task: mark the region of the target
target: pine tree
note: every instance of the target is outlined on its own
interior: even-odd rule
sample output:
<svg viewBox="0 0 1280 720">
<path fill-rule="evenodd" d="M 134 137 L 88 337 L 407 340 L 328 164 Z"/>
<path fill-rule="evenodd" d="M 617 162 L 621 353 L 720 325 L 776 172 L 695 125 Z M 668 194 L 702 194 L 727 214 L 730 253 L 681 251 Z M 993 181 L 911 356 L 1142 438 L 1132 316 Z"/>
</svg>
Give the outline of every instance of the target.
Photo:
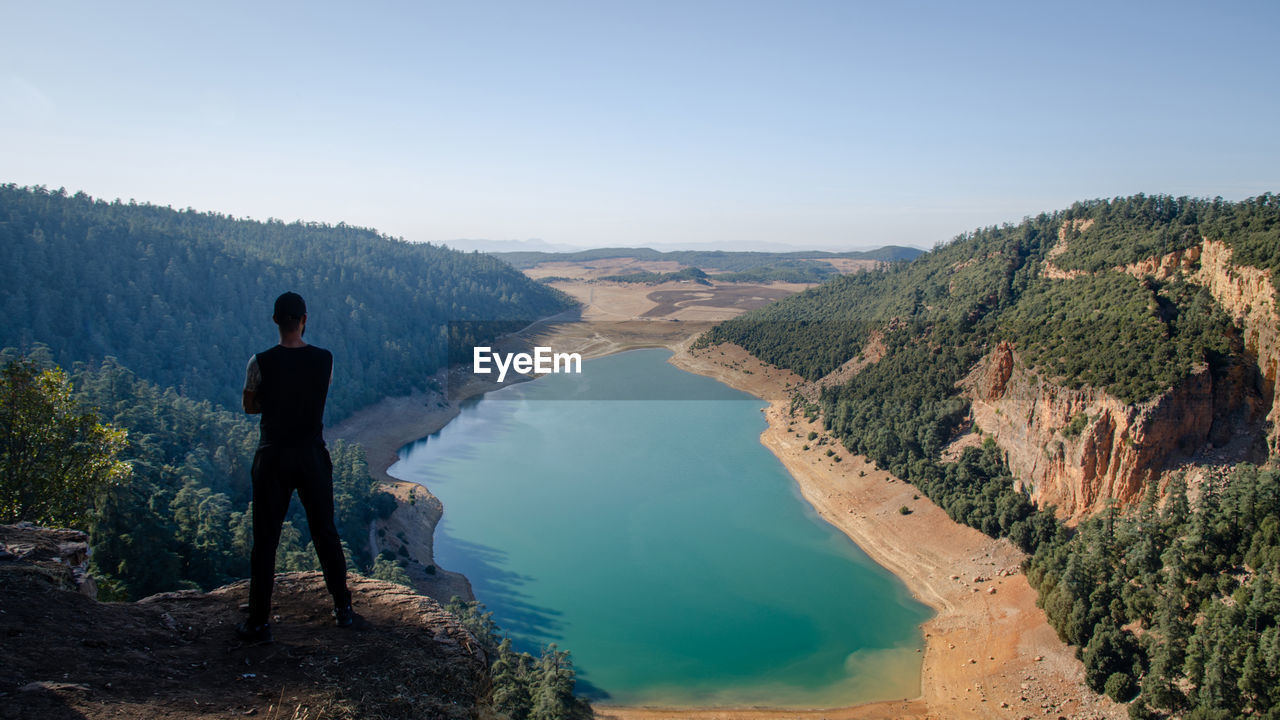
<svg viewBox="0 0 1280 720">
<path fill-rule="evenodd" d="M 529 716 L 532 700 L 529 687 L 531 658 L 527 653 L 518 653 L 512 650 L 510 638 L 504 638 L 498 647 L 498 658 L 492 666 L 493 682 L 493 701 L 495 709 L 504 714 L 511 720 L 526 720 Z"/>
</svg>

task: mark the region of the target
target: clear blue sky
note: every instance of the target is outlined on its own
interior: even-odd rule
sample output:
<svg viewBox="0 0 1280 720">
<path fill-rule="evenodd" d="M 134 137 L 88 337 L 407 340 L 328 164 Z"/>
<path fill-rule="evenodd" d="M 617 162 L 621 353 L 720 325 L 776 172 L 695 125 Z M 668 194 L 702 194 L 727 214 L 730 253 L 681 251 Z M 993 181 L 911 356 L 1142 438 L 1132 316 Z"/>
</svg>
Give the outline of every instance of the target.
<svg viewBox="0 0 1280 720">
<path fill-rule="evenodd" d="M 681 1 L 306 3 L 180 3 L 0 2 L 0 180 L 249 216 L 353 223 L 417 241 L 536 238 L 573 245 L 786 243 L 805 247 L 930 246 L 965 230 L 1067 206 L 1074 200 L 1146 192 L 1242 198 L 1280 189 L 1280 2 L 1160 3 Z"/>
</svg>

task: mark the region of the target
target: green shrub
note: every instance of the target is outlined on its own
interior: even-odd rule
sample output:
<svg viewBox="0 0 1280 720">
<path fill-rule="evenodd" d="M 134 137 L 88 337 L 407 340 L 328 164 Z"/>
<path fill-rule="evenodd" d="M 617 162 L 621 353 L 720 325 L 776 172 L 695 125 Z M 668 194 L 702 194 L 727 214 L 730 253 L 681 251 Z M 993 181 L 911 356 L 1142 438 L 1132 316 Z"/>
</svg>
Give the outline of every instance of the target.
<svg viewBox="0 0 1280 720">
<path fill-rule="evenodd" d="M 1131 701 L 1136 697 L 1138 690 L 1138 685 L 1130 674 L 1122 672 L 1115 672 L 1105 682 L 1105 693 L 1113 700 L 1123 703 Z"/>
</svg>

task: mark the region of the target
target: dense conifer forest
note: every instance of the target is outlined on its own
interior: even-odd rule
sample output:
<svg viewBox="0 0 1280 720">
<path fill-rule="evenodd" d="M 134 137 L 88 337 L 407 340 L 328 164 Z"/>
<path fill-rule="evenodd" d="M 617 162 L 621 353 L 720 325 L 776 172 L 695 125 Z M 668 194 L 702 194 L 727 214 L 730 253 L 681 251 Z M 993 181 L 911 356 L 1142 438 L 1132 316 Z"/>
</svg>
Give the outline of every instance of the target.
<svg viewBox="0 0 1280 720">
<path fill-rule="evenodd" d="M 1218 366 L 1226 357 L 1239 356 L 1243 349 L 1229 317 L 1215 304 L 1207 289 L 1182 282 L 1159 283 L 1116 272 L 1108 272 L 1035 285 L 1001 318 L 1000 333 L 1016 343 L 1025 361 L 1068 387 L 1098 387 L 1131 404 L 1150 398 L 1186 377 L 1197 363 L 1208 362 Z"/>
<path fill-rule="evenodd" d="M 1094 271 L 1124 265 L 1197 245 L 1204 237 L 1223 240 L 1233 249 L 1235 263 L 1266 269 L 1280 270 L 1280 196 L 1270 193 L 1235 203 L 1214 199 L 1142 195 L 1109 201 L 1100 200 L 1078 203 L 1062 215 L 1069 223 L 1066 238 L 1068 249 L 1054 261 L 1060 268 Z"/>
<path fill-rule="evenodd" d="M 1110 511 L 1069 529 L 1054 518 L 1052 508 L 1036 508 L 1016 485 L 994 442 L 966 450 L 957 462 L 942 462 L 940 452 L 963 425 L 969 409 L 957 383 L 999 341 L 1012 342 L 1031 369 L 1066 387 L 1097 386 L 1128 402 L 1142 402 L 1184 379 L 1199 363 L 1249 362 L 1232 322 L 1203 289 L 1180 281 L 1138 280 L 1113 268 L 1199 244 L 1203 238 L 1226 242 L 1238 264 L 1280 271 L 1280 196 L 1266 195 L 1241 202 L 1141 196 L 1078 203 L 1067 210 L 968 233 L 909 263 L 840 278 L 717 326 L 699 343 L 736 342 L 760 358 L 815 380 L 875 348 L 884 355 L 843 384 L 826 389 L 815 404 L 796 396 L 793 410 L 822 417 L 827 428 L 847 446 L 918 486 L 953 518 L 995 537 L 1007 537 L 1030 554 L 1026 569 L 1054 628 L 1081 654 L 1090 686 L 1130 705 L 1133 717 L 1275 717 L 1280 708 L 1280 481 L 1275 470 L 1242 465 L 1191 501 L 1177 483 L 1163 503 L 1153 496 L 1138 509 Z M 1057 268 L 1093 273 L 1054 280 L 1040 273 L 1063 228 L 1068 248 L 1052 259 Z"/>
<path fill-rule="evenodd" d="M 0 346 L 24 348 L 43 342 L 61 367 L 113 357 L 139 376 L 190 398 L 237 409 L 248 357 L 277 341 L 270 319 L 273 299 L 286 289 L 301 293 L 309 305 L 307 340 L 334 352 L 335 375 L 326 418 L 333 421 L 381 398 L 427 387 L 434 372 L 444 364 L 449 346 L 462 347 L 486 338 L 449 337 L 466 327 L 489 333 L 506 326 L 491 321 L 519 324 L 569 308 L 572 301 L 556 290 L 534 282 L 494 257 L 394 239 L 364 228 L 272 220 L 260 221 L 130 202 L 96 200 L 84 194 L 0 184 Z"/>
</svg>

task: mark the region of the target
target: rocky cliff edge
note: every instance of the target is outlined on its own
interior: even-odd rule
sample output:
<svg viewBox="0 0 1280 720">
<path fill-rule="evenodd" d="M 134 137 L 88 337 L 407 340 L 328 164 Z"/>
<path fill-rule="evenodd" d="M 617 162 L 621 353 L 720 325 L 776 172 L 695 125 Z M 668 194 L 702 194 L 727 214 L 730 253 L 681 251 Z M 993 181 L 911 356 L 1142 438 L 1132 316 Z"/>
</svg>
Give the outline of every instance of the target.
<svg viewBox="0 0 1280 720">
<path fill-rule="evenodd" d="M 1070 389 L 1050 382 L 1027 369 L 1008 342 L 999 344 L 963 382 L 970 399 L 973 424 L 1003 448 L 1008 465 L 1039 507 L 1054 505 L 1062 517 L 1073 518 L 1097 512 L 1113 501 L 1126 506 L 1141 500 L 1149 484 L 1161 485 L 1168 470 L 1186 468 L 1202 472 L 1244 461 L 1263 462 L 1267 456 L 1261 421 L 1267 407 L 1255 386 L 1253 369 L 1241 364 L 1215 374 L 1202 364 L 1178 385 L 1145 402 L 1130 405 L 1096 388 Z"/>
<path fill-rule="evenodd" d="M 1004 449 L 1009 466 L 1040 506 L 1055 505 L 1062 517 L 1075 518 L 1098 511 L 1114 500 L 1124 506 L 1140 500 L 1150 484 L 1164 484 L 1170 470 L 1188 470 L 1191 483 L 1239 462 L 1262 462 L 1280 450 L 1280 403 L 1275 403 L 1280 383 L 1280 317 L 1276 310 L 1276 292 L 1269 271 L 1233 264 L 1231 250 L 1224 242 L 1203 239 L 1200 245 L 1114 269 L 1131 275 L 1166 280 L 1176 276 L 1205 287 L 1241 330 L 1246 360 L 1214 373 L 1202 365 L 1178 385 L 1145 402 L 1129 405 L 1095 388 L 1070 389 L 1051 383 L 1025 367 L 1010 343 L 1000 343 L 971 372 L 962 384 L 972 403 L 972 424 Z M 1045 274 L 1051 277 L 1073 277 L 1082 271 L 1059 271 L 1049 262 Z"/>
<path fill-rule="evenodd" d="M 350 581 L 358 618 L 355 627 L 344 630 L 333 625 L 330 601 L 319 573 L 290 573 L 277 576 L 273 644 L 249 646 L 234 639 L 233 628 L 244 618 L 240 607 L 247 601 L 247 580 L 206 593 L 191 591 L 160 594 L 134 603 L 100 603 L 80 581 L 89 550 L 83 533 L 26 526 L 0 526 L 0 656 L 0 718 L 225 718 L 231 716 L 302 719 L 356 717 L 397 718 L 471 718 L 483 716 L 490 680 L 484 654 L 470 634 L 436 602 L 400 586 L 352 575 Z"/>
</svg>

